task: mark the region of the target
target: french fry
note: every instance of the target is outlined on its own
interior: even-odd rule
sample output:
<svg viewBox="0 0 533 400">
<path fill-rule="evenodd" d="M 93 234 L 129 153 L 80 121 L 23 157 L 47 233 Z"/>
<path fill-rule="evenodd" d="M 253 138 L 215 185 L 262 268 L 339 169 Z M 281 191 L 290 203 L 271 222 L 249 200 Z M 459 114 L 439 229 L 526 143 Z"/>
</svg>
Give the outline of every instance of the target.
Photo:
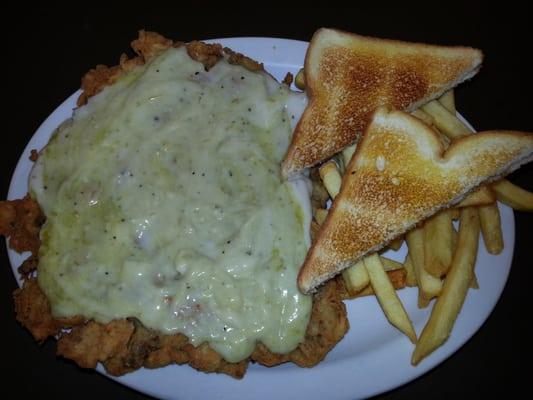
<svg viewBox="0 0 533 400">
<path fill-rule="evenodd" d="M 412 110 L 411 114 L 424 122 L 426 125 L 431 126 L 434 124 L 433 117 L 422 110 L 421 109 L 417 109 L 413 111 Z"/>
<path fill-rule="evenodd" d="M 453 140 L 453 139 L 471 134 L 473 132 L 464 124 L 458 119 L 456 115 L 448 111 L 442 104 L 437 101 L 431 101 L 422 107 L 426 112 L 434 117 L 435 123 L 439 130 Z M 499 254 L 503 248 L 503 241 L 501 235 L 500 216 L 496 205 L 489 205 L 479 207 L 485 209 L 479 213 L 485 244 L 489 253 L 494 254 Z M 479 190 L 489 190 L 483 187 Z"/>
<path fill-rule="evenodd" d="M 351 267 L 344 270 L 342 274 L 346 289 L 350 298 L 374 294 L 373 290 L 369 284 L 369 278 L 362 260 Z M 395 289 L 400 289 L 405 287 L 406 283 L 406 273 L 403 264 L 380 256 L 384 269 L 389 276 L 389 278 Z"/>
<path fill-rule="evenodd" d="M 453 254 L 452 239 L 452 233 L 453 229 L 452 220 L 452 216 L 449 210 L 443 210 L 432 217 L 425 222 L 423 230 L 424 234 L 424 264 L 426 271 L 435 277 L 440 278 L 446 274 L 451 264 Z"/>
<path fill-rule="evenodd" d="M 365 288 L 358 292 L 352 295 L 353 294 L 350 294 L 350 298 L 355 298 L 367 296 L 375 295 L 375 293 L 371 285 L 369 283 Z"/>
<path fill-rule="evenodd" d="M 387 318 L 392 325 L 396 327 L 407 336 L 414 344 L 416 341 L 416 335 L 412 323 L 395 291 L 393 286 L 383 268 L 383 266 L 376 252 L 364 259 L 364 265 L 370 278 L 370 282 L 378 300 Z"/>
<path fill-rule="evenodd" d="M 499 211 L 497 205 L 493 204 L 494 205 L 480 206 L 478 209 L 482 233 L 486 249 L 491 254 L 500 254 L 504 246 L 503 240 L 503 236 L 501 228 L 501 223 Z"/>
<path fill-rule="evenodd" d="M 327 209 L 319 208 L 315 210 L 315 219 L 319 226 L 323 224 L 326 219 L 328 214 L 328 210 Z"/>
<path fill-rule="evenodd" d="M 457 232 L 454 228 L 452 231 L 452 240 L 453 252 L 455 253 L 456 248 L 457 244 L 458 234 Z M 477 280 L 477 278 L 475 274 L 475 271 L 473 271 L 473 276 L 469 286 L 472 289 L 479 289 L 479 284 Z"/>
<path fill-rule="evenodd" d="M 457 248 L 453 258 L 452 265 L 446 277 L 441 294 L 438 298 L 432 310 L 430 317 L 419 338 L 412 356 L 411 364 L 416 365 L 424 358 L 445 342 L 449 336 L 465 298 L 472 278 L 477 253 L 480 224 L 479 217 L 476 209 L 470 208 L 464 208 L 461 212 L 460 229 L 458 239 Z"/>
<path fill-rule="evenodd" d="M 363 261 L 359 261 L 359 262 L 346 269 L 342 271 L 342 276 L 347 290 L 349 294 L 353 295 L 362 290 L 369 285 L 370 280 L 368 274 L 364 265 Z"/>
<path fill-rule="evenodd" d="M 398 269 L 390 271 L 386 271 L 386 272 L 389 279 L 395 290 L 399 290 L 406 287 L 406 272 L 404 268 Z M 350 294 L 350 299 L 372 295 L 376 295 L 371 285 L 369 283 L 365 288 L 358 292 L 354 294 Z M 386 270 L 386 266 L 384 264 L 385 270 Z"/>
<path fill-rule="evenodd" d="M 346 147 L 342 152 L 343 159 L 345 167 L 346 165 L 347 167 L 356 149 L 356 144 L 353 144 L 353 145 Z"/>
<path fill-rule="evenodd" d="M 465 207 L 485 205 L 493 204 L 496 200 L 496 196 L 490 187 L 483 186 L 468 194 L 462 201 L 458 203 L 455 207 L 460 208 Z"/>
<path fill-rule="evenodd" d="M 452 252 L 455 253 L 457 245 L 458 234 L 454 226 L 452 229 Z"/>
<path fill-rule="evenodd" d="M 415 272 L 411 257 L 410 257 L 409 253 L 408 253 L 404 262 L 404 267 L 406 271 L 406 282 L 407 286 L 412 287 L 416 287 L 417 285 L 417 281 Z"/>
<path fill-rule="evenodd" d="M 438 100 L 445 108 L 453 114 L 455 114 L 456 111 L 455 102 L 454 90 L 452 89 L 442 95 Z"/>
<path fill-rule="evenodd" d="M 533 211 L 533 193 L 525 190 L 513 184 L 507 180 L 503 179 L 491 185 L 498 200 L 517 210 L 526 211 Z"/>
<path fill-rule="evenodd" d="M 322 165 L 319 169 L 319 173 L 322 180 L 326 188 L 332 199 L 339 193 L 341 185 L 342 179 L 341 175 L 335 162 L 330 160 Z"/>
<path fill-rule="evenodd" d="M 305 69 L 301 68 L 296 75 L 295 80 L 294 82 L 296 87 L 301 90 L 305 90 L 305 75 L 304 70 Z"/>
<path fill-rule="evenodd" d="M 421 107 L 423 110 L 434 118 L 435 126 L 445 135 L 451 140 L 472 134 L 474 132 L 462 122 L 455 114 L 455 112 L 451 112 L 447 109 L 438 101 L 434 100 Z M 488 190 L 486 187 L 482 187 L 477 191 L 481 192 Z M 490 196 L 491 194 L 484 193 L 485 196 Z"/>
<path fill-rule="evenodd" d="M 419 289 L 418 303 L 420 308 L 427 306 L 432 298 L 438 296 L 442 289 L 442 281 L 428 273 L 425 268 L 424 251 L 424 240 L 423 225 L 410 231 L 406 234 L 406 238 L 417 281 Z"/>
<path fill-rule="evenodd" d="M 462 121 L 458 119 L 456 115 L 448 110 L 438 101 L 434 100 L 422 106 L 422 110 L 433 117 L 435 126 L 445 135 L 452 140 L 461 137 L 472 134 L 471 129 L 466 126 Z"/>
<path fill-rule="evenodd" d="M 398 251 L 401 247 L 403 243 L 405 237 L 401 236 L 389 243 L 388 247 L 393 250 L 396 251 Z"/>
<path fill-rule="evenodd" d="M 450 211 L 452 218 L 455 222 L 455 220 L 459 220 L 460 216 L 460 209 L 458 208 L 454 208 L 450 209 Z"/>
</svg>

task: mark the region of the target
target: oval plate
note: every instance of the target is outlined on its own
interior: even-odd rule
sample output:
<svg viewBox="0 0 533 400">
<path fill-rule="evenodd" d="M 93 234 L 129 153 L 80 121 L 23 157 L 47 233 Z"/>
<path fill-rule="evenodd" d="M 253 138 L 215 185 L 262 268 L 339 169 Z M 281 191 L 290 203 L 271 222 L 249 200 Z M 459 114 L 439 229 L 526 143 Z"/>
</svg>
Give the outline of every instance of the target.
<svg viewBox="0 0 533 400">
<path fill-rule="evenodd" d="M 510 270 L 514 245 L 514 217 L 511 209 L 500 204 L 500 208 L 505 248 L 499 256 L 491 256 L 480 242 L 476 270 L 480 290 L 470 290 L 448 341 L 416 367 L 411 366 L 410 362 L 413 346 L 410 341 L 389 324 L 374 297 L 366 297 L 346 302 L 351 327 L 347 335 L 328 355 L 321 363 L 311 369 L 300 368 L 293 364 L 286 364 L 270 368 L 250 364 L 244 379 L 237 380 L 221 374 L 207 374 L 199 372 L 186 365 L 180 366 L 174 365 L 154 370 L 142 369 L 124 376 L 111 378 L 123 384 L 150 395 L 163 398 L 196 399 L 215 398 L 219 399 L 252 398 L 271 400 L 277 398 L 335 399 L 368 397 L 397 387 L 418 377 L 434 367 L 451 355 L 469 339 L 481 326 L 494 308 L 502 292 Z M 220 43 L 263 63 L 266 69 L 280 81 L 288 71 L 294 74 L 302 67 L 308 42 L 271 38 L 227 38 L 208 40 Z M 66 119 L 70 117 L 80 91 L 71 96 L 50 115 L 32 137 L 18 163 L 11 182 L 8 199 L 22 198 L 27 193 L 27 180 L 32 164 L 28 159 L 31 149 L 41 149 L 48 141 L 55 128 Z M 421 310 L 417 306 L 417 289 L 408 287 L 398 293 L 412 320 L 418 335 L 428 319 L 431 307 Z M 19 275 L 16 270 L 25 257 L 9 249 L 9 257 L 15 275 L 20 285 Z M 388 252 L 386 256 L 403 262 L 406 252 L 405 244 L 398 252 Z M 106 374 L 100 365 L 97 370 Z"/>
</svg>

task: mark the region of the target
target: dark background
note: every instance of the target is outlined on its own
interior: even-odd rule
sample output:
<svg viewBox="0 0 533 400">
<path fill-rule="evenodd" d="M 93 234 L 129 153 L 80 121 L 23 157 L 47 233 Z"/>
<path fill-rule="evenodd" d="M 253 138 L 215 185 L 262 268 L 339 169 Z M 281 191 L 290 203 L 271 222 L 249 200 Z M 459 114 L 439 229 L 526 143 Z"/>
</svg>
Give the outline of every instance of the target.
<svg viewBox="0 0 533 400">
<path fill-rule="evenodd" d="M 440 44 L 462 44 L 481 48 L 485 54 L 484 67 L 474 80 L 462 85 L 456 92 L 458 109 L 478 130 L 499 129 L 533 130 L 531 101 L 532 77 L 530 58 L 532 33 L 527 11 L 509 2 L 501 2 L 498 8 L 484 6 L 475 2 L 459 6 L 448 5 L 443 2 L 430 2 L 416 7 L 368 7 L 360 9 L 275 9 L 273 5 L 258 3 L 243 7 L 181 9 L 171 10 L 163 6 L 139 8 L 131 5 L 117 12 L 94 4 L 70 4 L 77 9 L 67 16 L 64 9 L 27 7 L 23 10 L 5 12 L 3 16 L 3 64 L 8 70 L 3 77 L 4 119 L 1 148 L 1 197 L 6 198 L 10 178 L 19 157 L 28 140 L 44 119 L 65 99 L 79 87 L 80 77 L 97 63 L 115 65 L 121 52 L 128 51 L 128 45 L 140 28 L 155 30 L 171 38 L 185 41 L 204 38 L 240 36 L 269 36 L 308 40 L 316 29 L 323 26 L 334 27 L 362 34 Z M 531 352 L 529 296 L 531 292 L 531 246 L 532 214 L 516 212 L 517 237 L 512 271 L 500 301 L 483 327 L 462 349 L 441 365 L 422 377 L 381 397 L 405 399 L 424 396 L 440 399 L 456 396 L 508 395 L 528 385 L 527 360 Z M 16 286 L 3 245 L 0 245 L 1 278 L 0 303 L 2 317 L 3 359 L 1 363 L 4 390 L 13 389 L 21 395 L 91 398 L 103 396 L 117 398 L 146 398 L 140 394 L 121 386 L 94 372 L 81 370 L 71 363 L 55 356 L 55 343 L 50 341 L 40 346 L 15 322 L 11 294 Z M 533 191 L 533 165 L 528 165 L 509 179 Z M 354 385 L 360 384 L 354 375 Z"/>
</svg>

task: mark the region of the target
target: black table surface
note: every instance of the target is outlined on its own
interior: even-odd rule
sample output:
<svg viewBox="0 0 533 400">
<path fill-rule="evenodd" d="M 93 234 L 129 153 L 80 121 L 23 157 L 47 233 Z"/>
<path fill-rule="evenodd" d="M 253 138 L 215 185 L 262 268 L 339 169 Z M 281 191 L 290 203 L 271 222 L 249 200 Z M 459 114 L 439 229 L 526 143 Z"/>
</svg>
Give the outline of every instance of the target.
<svg viewBox="0 0 533 400">
<path fill-rule="evenodd" d="M 533 130 L 531 102 L 532 74 L 528 55 L 533 37 L 526 10 L 508 4 L 500 4 L 501 9 L 474 4 L 458 6 L 447 5 L 443 2 L 429 2 L 412 9 L 402 6 L 386 7 L 368 6 L 358 9 L 288 9 L 260 3 L 242 7 L 215 9 L 200 6 L 195 9 L 166 9 L 162 5 L 115 12 L 92 4 L 70 4 L 77 11 L 65 16 L 65 9 L 37 9 L 32 7 L 3 14 L 4 42 L 3 64 L 8 67 L 4 79 L 4 120 L 8 124 L 2 135 L 1 154 L 1 195 L 5 199 L 14 167 L 27 142 L 44 119 L 65 99 L 79 87 L 80 77 L 97 63 L 114 65 L 141 28 L 157 31 L 171 38 L 187 41 L 193 39 L 242 36 L 266 36 L 308 40 L 316 29 L 323 26 L 334 27 L 367 35 L 439 44 L 468 45 L 482 49 L 485 54 L 484 66 L 479 75 L 456 90 L 457 108 L 479 130 L 498 129 Z M 427 396 L 438 398 L 508 394 L 527 383 L 526 367 L 521 364 L 531 352 L 528 303 L 532 281 L 531 271 L 533 214 L 516 212 L 516 243 L 511 273 L 500 301 L 484 325 L 460 350 L 439 366 L 416 380 L 380 396 L 380 398 L 408 398 Z M 99 396 L 118 398 L 147 398 L 141 394 L 122 386 L 95 372 L 81 370 L 72 363 L 56 357 L 53 340 L 39 345 L 15 322 L 11 293 L 16 287 L 4 246 L 0 245 L 1 275 L 0 304 L 2 317 L 3 359 L 1 363 L 4 390 L 12 389 L 23 395 L 52 395 L 58 397 L 92 398 Z M 510 176 L 512 181 L 533 191 L 533 164 Z M 354 375 L 353 385 L 361 384 Z"/>
</svg>

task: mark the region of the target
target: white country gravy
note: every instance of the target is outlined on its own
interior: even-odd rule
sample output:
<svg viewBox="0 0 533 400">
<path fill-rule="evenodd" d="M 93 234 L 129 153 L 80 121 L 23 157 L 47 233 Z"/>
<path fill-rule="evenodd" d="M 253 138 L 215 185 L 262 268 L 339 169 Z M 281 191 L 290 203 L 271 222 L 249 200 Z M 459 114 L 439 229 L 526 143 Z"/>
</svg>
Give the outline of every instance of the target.
<svg viewBox="0 0 533 400">
<path fill-rule="evenodd" d="M 259 340 L 273 352 L 288 353 L 303 340 L 311 309 L 311 298 L 298 292 L 296 277 L 309 245 L 310 204 L 307 183 L 302 180 L 289 183 L 281 181 L 279 166 L 289 144 L 292 122 L 298 120 L 306 98 L 277 83 L 267 73 L 254 73 L 222 60 L 206 73 L 201 63 L 190 59 L 184 47 L 168 50 L 144 66 L 137 68 L 92 98 L 61 126 L 41 153 L 30 178 L 30 190 L 48 218 L 41 231 L 38 281 L 51 303 L 53 315 L 57 317 L 79 314 L 103 322 L 119 318 L 136 317 L 146 326 L 167 334 L 184 333 L 195 346 L 207 342 L 228 361 L 236 362 L 250 355 Z"/>
</svg>

